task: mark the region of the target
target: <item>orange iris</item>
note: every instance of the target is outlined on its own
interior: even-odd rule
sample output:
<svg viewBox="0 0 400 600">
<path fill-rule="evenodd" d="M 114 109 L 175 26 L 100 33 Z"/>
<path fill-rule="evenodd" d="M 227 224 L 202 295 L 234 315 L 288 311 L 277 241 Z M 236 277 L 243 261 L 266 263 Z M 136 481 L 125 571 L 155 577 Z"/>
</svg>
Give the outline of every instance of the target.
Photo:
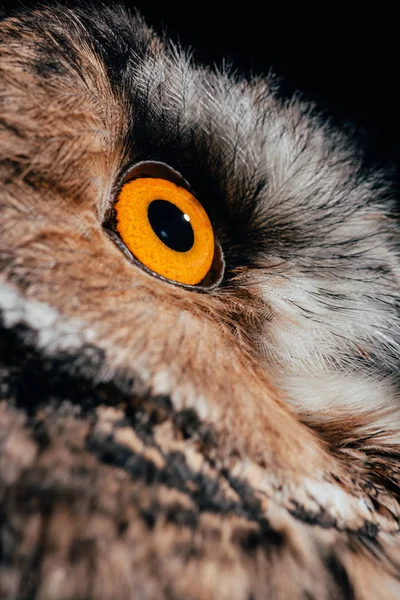
<svg viewBox="0 0 400 600">
<path fill-rule="evenodd" d="M 189 191 L 168 180 L 159 178 L 144 177 L 131 180 L 123 186 L 115 206 L 117 225 L 116 229 L 125 245 L 135 257 L 149 269 L 165 278 L 188 285 L 198 285 L 206 276 L 212 265 L 214 253 L 214 235 L 211 223 L 203 207 Z"/>
</svg>

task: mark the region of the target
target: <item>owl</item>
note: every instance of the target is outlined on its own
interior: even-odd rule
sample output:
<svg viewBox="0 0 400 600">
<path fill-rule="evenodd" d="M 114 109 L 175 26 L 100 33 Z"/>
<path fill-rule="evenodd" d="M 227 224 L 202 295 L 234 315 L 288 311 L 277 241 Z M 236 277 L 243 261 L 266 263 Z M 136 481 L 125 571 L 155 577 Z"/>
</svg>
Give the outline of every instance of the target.
<svg viewBox="0 0 400 600">
<path fill-rule="evenodd" d="M 367 600 L 400 598 L 399 475 L 400 413 L 399 225 L 396 213 L 397 192 L 392 174 L 365 163 L 360 146 L 297 96 L 284 99 L 274 77 L 244 79 L 230 72 L 196 65 L 189 55 L 121 6 L 49 7 L 20 11 L 0 23 L 0 595 L 3 599 L 75 600 L 213 600 Z"/>
</svg>

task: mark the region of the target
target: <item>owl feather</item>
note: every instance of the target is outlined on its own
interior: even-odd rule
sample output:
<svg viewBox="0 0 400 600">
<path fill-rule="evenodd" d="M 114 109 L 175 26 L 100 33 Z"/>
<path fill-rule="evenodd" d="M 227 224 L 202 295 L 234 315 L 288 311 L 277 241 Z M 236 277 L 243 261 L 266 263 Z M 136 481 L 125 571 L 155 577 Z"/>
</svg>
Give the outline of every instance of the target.
<svg viewBox="0 0 400 600">
<path fill-rule="evenodd" d="M 0 24 L 0 598 L 78 599 L 275 599 L 312 600 L 399 598 L 400 594 L 399 481 L 400 405 L 399 398 L 399 234 L 396 189 L 392 174 L 367 165 L 359 144 L 298 97 L 284 98 L 274 77 L 245 80 L 233 73 L 196 65 L 188 52 L 154 33 L 141 18 L 119 5 L 69 8 L 53 5 L 19 12 Z M 142 162 L 165 165 L 185 181 L 207 213 L 221 251 L 221 280 L 208 288 L 182 286 L 140 267 L 108 228 L 125 175 Z"/>
</svg>

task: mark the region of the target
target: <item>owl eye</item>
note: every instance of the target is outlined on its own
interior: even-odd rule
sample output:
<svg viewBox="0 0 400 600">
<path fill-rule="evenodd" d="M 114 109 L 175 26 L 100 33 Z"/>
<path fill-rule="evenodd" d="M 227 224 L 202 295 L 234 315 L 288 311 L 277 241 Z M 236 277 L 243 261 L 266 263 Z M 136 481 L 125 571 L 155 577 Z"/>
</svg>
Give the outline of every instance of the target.
<svg viewBox="0 0 400 600">
<path fill-rule="evenodd" d="M 114 230 L 132 255 L 146 268 L 156 274 L 173 282 L 191 286 L 201 284 L 207 279 L 216 261 L 219 248 L 216 244 L 212 225 L 203 207 L 190 191 L 181 185 L 175 176 L 175 181 L 157 176 L 141 176 L 143 169 L 137 173 L 136 178 L 129 180 L 122 186 L 114 206 Z"/>
</svg>

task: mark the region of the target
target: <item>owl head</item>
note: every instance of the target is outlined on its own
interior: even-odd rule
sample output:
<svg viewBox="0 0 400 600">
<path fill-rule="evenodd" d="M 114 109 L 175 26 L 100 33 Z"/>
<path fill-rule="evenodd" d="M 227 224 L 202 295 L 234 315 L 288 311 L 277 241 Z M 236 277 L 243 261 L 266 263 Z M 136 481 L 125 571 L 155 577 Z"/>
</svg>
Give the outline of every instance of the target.
<svg viewBox="0 0 400 600">
<path fill-rule="evenodd" d="M 0 70 L 0 305 L 3 332 L 9 344 L 35 356 L 40 366 L 40 385 L 72 388 L 75 403 L 82 407 L 89 389 L 109 406 L 167 403 L 169 414 L 190 414 L 203 434 L 195 443 L 230 475 L 301 521 L 352 532 L 388 535 L 396 529 L 399 516 L 397 470 L 400 417 L 398 382 L 400 330 L 398 313 L 399 253 L 394 189 L 387 175 L 364 165 L 361 149 L 298 97 L 283 100 L 273 77 L 245 81 L 229 73 L 194 65 L 187 54 L 150 30 L 141 19 L 120 7 L 81 9 L 51 7 L 20 14 L 1 23 Z M 30 414 L 47 403 L 34 385 L 22 407 Z"/>
</svg>

